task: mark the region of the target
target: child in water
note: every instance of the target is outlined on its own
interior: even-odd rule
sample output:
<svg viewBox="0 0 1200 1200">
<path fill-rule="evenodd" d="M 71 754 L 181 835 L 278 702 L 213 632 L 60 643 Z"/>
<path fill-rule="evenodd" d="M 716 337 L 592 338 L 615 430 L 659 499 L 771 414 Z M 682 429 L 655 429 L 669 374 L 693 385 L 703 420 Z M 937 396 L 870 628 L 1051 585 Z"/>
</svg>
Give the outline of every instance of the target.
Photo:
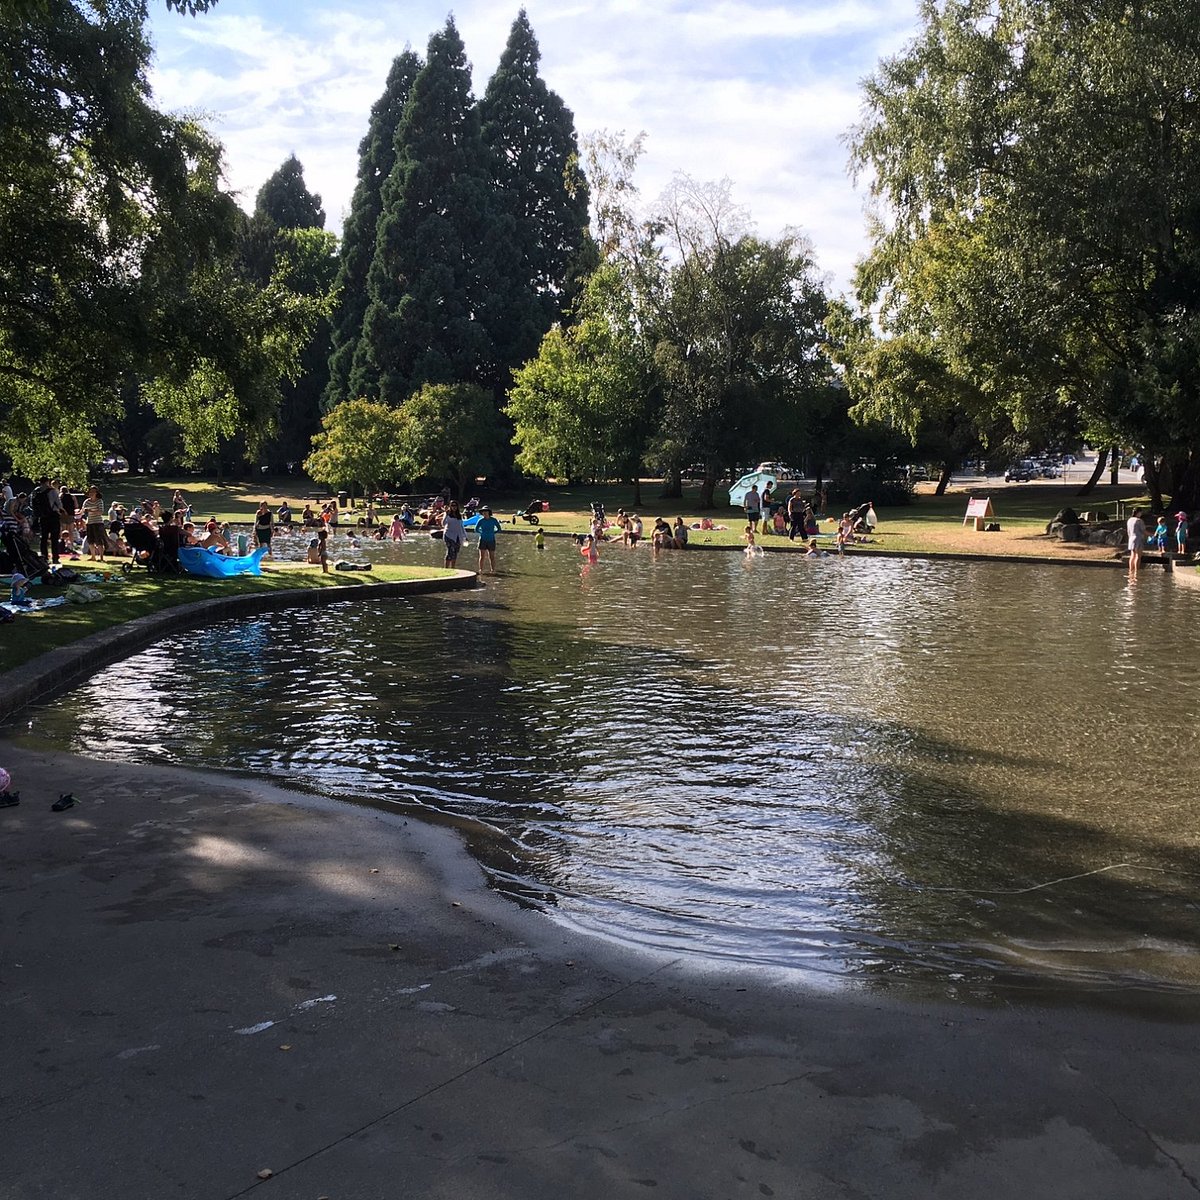
<svg viewBox="0 0 1200 1200">
<path fill-rule="evenodd" d="M 598 562 L 599 556 L 598 549 L 596 545 L 596 541 L 593 535 L 589 534 L 584 536 L 583 542 L 580 547 L 580 555 L 590 563 L 594 563 Z"/>
<path fill-rule="evenodd" d="M 762 553 L 761 548 L 757 546 L 755 530 L 753 524 L 747 523 L 745 527 L 744 534 L 746 544 L 744 552 L 747 556 L 751 556 Z"/>
</svg>

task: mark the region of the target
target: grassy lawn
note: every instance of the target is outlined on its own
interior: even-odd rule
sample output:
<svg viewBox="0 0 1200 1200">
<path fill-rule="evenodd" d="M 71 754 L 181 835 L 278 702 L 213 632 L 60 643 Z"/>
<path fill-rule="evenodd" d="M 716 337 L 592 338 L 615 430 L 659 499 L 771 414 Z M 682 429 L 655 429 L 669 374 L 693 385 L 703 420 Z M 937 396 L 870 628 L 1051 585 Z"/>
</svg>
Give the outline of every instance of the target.
<svg viewBox="0 0 1200 1200">
<path fill-rule="evenodd" d="M 191 576 L 173 577 L 150 576 L 140 570 L 125 578 L 117 568 L 109 582 L 95 585 L 104 593 L 103 601 L 82 605 L 69 604 L 17 617 L 13 623 L 0 626 L 0 671 L 7 671 L 47 651 L 76 642 L 87 635 L 153 612 L 196 601 L 246 593 L 304 588 L 326 588 L 368 583 L 373 584 L 423 578 L 446 574 L 441 568 L 398 566 L 377 566 L 370 573 L 332 572 L 325 576 L 319 570 L 300 567 L 274 568 L 268 563 L 261 576 L 240 576 L 222 580 L 210 580 Z M 31 589 L 33 598 L 47 598 L 65 589 L 39 586 Z M 70 564 L 86 574 L 86 561 Z"/>
<path fill-rule="evenodd" d="M 993 479 L 987 486 L 954 490 L 941 497 L 933 495 L 933 484 L 920 484 L 913 504 L 891 508 L 876 506 L 880 522 L 875 548 L 905 553 L 945 553 L 1013 556 L 1030 555 L 1059 559 L 1112 558 L 1111 550 L 1053 542 L 1044 536 L 1045 525 L 1058 510 L 1069 505 L 1079 511 L 1101 509 L 1115 517 L 1117 500 L 1145 499 L 1140 487 L 1100 485 L 1089 497 L 1076 496 L 1081 481 L 1008 484 Z M 273 508 L 286 496 L 298 516 L 307 497 L 322 490 L 302 477 L 264 477 L 256 482 L 221 485 L 203 479 L 112 476 L 101 485 L 106 503 L 116 498 L 129 505 L 144 497 L 168 504 L 173 490 L 178 486 L 192 503 L 197 520 L 212 516 L 238 524 L 250 524 L 259 501 L 266 499 Z M 513 525 L 510 517 L 534 498 L 548 500 L 551 509 L 540 517 L 548 533 L 584 531 L 592 502 L 599 499 L 611 516 L 620 507 L 632 512 L 634 493 L 631 485 L 593 485 L 573 487 L 545 484 L 517 492 L 481 491 L 482 496 L 509 530 L 533 532 L 523 520 Z M 645 481 L 637 510 L 650 530 L 657 515 L 672 520 L 681 515 L 689 525 L 705 514 L 727 529 L 693 533 L 697 544 L 742 545 L 744 522 L 741 511 L 725 504 L 727 489 L 717 488 L 718 508 L 703 514 L 698 507 L 699 488 L 685 487 L 682 499 L 662 500 L 658 481 Z M 970 495 L 990 495 L 1001 532 L 977 533 L 962 522 Z M 786 540 L 769 535 L 761 540 L 764 546 L 782 546 Z M 343 527 L 361 513 L 361 509 L 342 515 Z M 832 531 L 835 522 L 824 521 L 821 530 Z"/>
</svg>

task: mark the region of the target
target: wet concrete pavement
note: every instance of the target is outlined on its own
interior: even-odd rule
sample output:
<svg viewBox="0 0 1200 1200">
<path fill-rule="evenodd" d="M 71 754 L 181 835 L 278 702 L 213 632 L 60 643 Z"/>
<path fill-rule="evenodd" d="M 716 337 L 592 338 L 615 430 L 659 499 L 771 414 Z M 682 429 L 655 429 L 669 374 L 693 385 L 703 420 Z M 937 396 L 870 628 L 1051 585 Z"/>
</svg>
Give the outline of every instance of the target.
<svg viewBox="0 0 1200 1200">
<path fill-rule="evenodd" d="M 636 956 L 571 934 L 489 893 L 454 832 L 218 775 L 89 761 L 4 746 L 0 758 L 23 793 L 23 804 L 0 814 L 0 1198 L 354 1198 L 744 1198 L 1174 1198 L 1200 1194 L 1194 1024 L 1104 1013 L 1072 1006 L 987 1008 L 822 994 L 750 973 L 701 971 L 687 961 Z M 48 811 L 57 792 L 72 790 L 83 803 L 61 815 Z"/>
</svg>

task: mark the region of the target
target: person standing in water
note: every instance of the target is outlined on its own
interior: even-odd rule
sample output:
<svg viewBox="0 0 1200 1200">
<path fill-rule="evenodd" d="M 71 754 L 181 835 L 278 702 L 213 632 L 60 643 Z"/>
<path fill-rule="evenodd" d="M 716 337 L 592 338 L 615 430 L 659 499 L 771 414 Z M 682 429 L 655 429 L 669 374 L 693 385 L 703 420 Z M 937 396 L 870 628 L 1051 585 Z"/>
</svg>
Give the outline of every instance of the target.
<svg viewBox="0 0 1200 1200">
<path fill-rule="evenodd" d="M 493 515 L 490 507 L 485 506 L 481 509 L 482 515 L 474 530 L 479 540 L 479 573 L 483 574 L 485 561 L 489 562 L 490 574 L 495 574 L 496 569 L 495 562 L 496 537 L 501 528 L 501 524 Z"/>
<path fill-rule="evenodd" d="M 465 537 L 465 532 L 457 502 L 452 500 L 446 510 L 442 526 L 445 555 L 444 568 L 454 568 L 457 558 Z"/>
<path fill-rule="evenodd" d="M 1136 507 L 1127 522 L 1127 529 L 1129 560 L 1128 579 L 1133 580 L 1137 579 L 1140 563 L 1147 539 L 1147 531 L 1143 516 L 1143 511 Z"/>
</svg>

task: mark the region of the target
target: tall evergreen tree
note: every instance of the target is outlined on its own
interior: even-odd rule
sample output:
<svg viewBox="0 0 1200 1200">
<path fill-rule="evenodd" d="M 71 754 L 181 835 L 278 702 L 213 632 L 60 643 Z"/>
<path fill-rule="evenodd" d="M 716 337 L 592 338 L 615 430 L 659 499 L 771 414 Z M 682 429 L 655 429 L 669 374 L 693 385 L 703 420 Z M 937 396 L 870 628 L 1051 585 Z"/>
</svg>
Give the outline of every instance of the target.
<svg viewBox="0 0 1200 1200">
<path fill-rule="evenodd" d="M 272 276 L 279 253 L 279 230 L 284 229 L 324 229 L 325 214 L 321 206 L 321 197 L 309 191 L 303 178 L 303 165 L 292 154 L 262 186 L 257 194 L 254 212 L 247 222 L 241 238 L 241 258 L 246 273 L 257 282 L 265 285 Z"/>
<path fill-rule="evenodd" d="M 270 218 L 278 227 L 291 229 L 310 228 L 323 229 L 325 225 L 325 213 L 321 206 L 321 197 L 309 191 L 304 180 L 302 165 L 293 153 L 261 187 L 257 196 L 255 214 Z"/>
<path fill-rule="evenodd" d="M 430 37 L 426 64 L 416 78 L 396 137 L 397 158 L 383 191 L 375 254 L 368 275 L 368 307 L 351 377 L 352 391 L 357 380 L 378 372 L 378 397 L 396 406 L 425 383 L 477 382 L 488 386 L 495 377 L 495 357 L 490 338 L 480 318 L 493 283 L 494 199 L 464 45 L 451 17 L 443 30 Z"/>
<path fill-rule="evenodd" d="M 363 373 L 356 378 L 357 390 L 351 390 L 351 372 L 368 302 L 367 277 L 375 249 L 378 222 L 382 207 L 382 189 L 394 166 L 396 133 L 415 78 L 422 66 L 419 57 L 408 48 L 393 61 L 383 93 L 372 108 L 367 134 L 360 143 L 357 182 L 344 228 L 338 273 L 339 305 L 333 328 L 328 382 L 323 403 L 326 410 L 359 394 L 377 394 L 377 382 L 368 377 L 365 361 Z"/>
<path fill-rule="evenodd" d="M 497 348 L 500 391 L 507 391 L 512 371 L 536 355 L 542 336 L 559 320 L 572 300 L 580 274 L 595 264 L 584 260 L 591 247 L 588 232 L 589 189 L 578 163 L 578 146 L 572 113 L 537 73 L 541 50 L 523 8 L 512 25 L 508 42 L 480 104 L 483 140 L 491 152 L 491 166 L 501 209 L 507 219 L 497 229 L 509 244 L 497 243 L 499 281 L 486 317 Z"/>
<path fill-rule="evenodd" d="M 308 191 L 301 162 L 292 154 L 259 190 L 253 215 L 247 220 L 241 239 L 241 270 L 261 287 L 279 279 L 301 296 L 322 297 L 329 294 L 336 268 L 336 242 L 332 234 L 323 232 L 325 218 L 320 196 Z M 314 327 L 311 339 L 300 354 L 298 374 L 281 380 L 277 432 L 263 443 L 262 457 L 277 472 L 293 469 L 303 461 L 319 428 L 322 396 L 328 381 L 330 325 L 323 317 Z"/>
</svg>

